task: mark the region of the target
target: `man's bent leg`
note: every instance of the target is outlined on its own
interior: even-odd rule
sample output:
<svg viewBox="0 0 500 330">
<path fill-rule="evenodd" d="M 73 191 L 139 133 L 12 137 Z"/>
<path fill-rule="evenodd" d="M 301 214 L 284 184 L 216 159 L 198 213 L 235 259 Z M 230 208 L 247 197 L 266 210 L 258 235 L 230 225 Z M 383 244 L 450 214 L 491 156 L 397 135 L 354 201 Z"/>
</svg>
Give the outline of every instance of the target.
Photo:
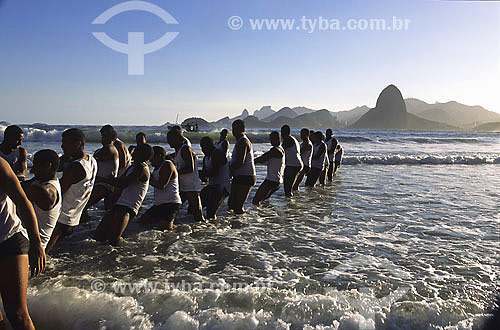
<svg viewBox="0 0 500 330">
<path fill-rule="evenodd" d="M 15 256 L 6 257 L 0 260 L 0 269 L 3 269 L 0 273 L 0 290 L 6 315 L 8 320 L 14 329 L 34 329 L 34 327 L 27 308 L 27 291 L 28 273 L 29 269 L 28 264 L 28 255 L 19 255 Z"/>
</svg>

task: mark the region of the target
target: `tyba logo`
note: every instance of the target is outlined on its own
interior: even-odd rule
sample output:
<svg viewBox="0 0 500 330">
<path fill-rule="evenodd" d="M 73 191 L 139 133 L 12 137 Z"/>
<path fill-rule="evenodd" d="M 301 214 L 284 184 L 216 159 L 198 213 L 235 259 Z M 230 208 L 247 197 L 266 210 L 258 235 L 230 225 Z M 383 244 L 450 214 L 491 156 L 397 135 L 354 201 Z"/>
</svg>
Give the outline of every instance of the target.
<svg viewBox="0 0 500 330">
<path fill-rule="evenodd" d="M 118 52 L 128 55 L 128 75 L 144 75 L 144 56 L 159 50 L 166 46 L 176 38 L 179 32 L 167 32 L 160 38 L 153 42 L 146 44 L 144 42 L 144 32 L 128 32 L 128 43 L 122 43 L 110 38 L 105 32 L 93 32 L 94 37 L 108 47 Z M 179 24 L 173 16 L 163 9 L 151 3 L 143 1 L 128 1 L 114 6 L 105 11 L 94 20 L 91 24 L 104 24 L 113 17 L 124 12 L 133 11 L 144 11 L 154 14 L 159 17 L 167 24 Z"/>
</svg>

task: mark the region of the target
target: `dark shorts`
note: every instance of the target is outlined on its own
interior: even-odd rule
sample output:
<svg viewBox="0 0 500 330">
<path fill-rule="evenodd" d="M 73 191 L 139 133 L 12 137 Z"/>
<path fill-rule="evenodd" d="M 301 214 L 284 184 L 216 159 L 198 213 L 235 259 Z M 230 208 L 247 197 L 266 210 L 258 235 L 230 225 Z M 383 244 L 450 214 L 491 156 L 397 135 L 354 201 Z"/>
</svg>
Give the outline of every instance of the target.
<svg viewBox="0 0 500 330">
<path fill-rule="evenodd" d="M 187 195 L 187 194 L 191 193 L 195 193 L 199 195 L 201 193 L 198 191 L 180 191 L 179 194 L 181 198 L 182 204 L 184 204 L 188 198 Z"/>
<path fill-rule="evenodd" d="M 112 211 L 113 213 L 118 212 L 123 212 L 121 213 L 129 214 L 130 218 L 128 219 L 131 220 L 136 216 L 136 214 L 130 207 L 122 205 L 116 204 L 115 204 L 112 209 Z"/>
<path fill-rule="evenodd" d="M 341 162 L 340 161 L 336 161 L 335 164 L 336 167 L 340 167 Z"/>
<path fill-rule="evenodd" d="M 254 186 L 256 183 L 256 176 L 252 175 L 237 175 L 239 176 L 234 176 L 232 182 L 234 184 L 236 184 L 248 186 Z"/>
<path fill-rule="evenodd" d="M 265 179 L 263 183 L 268 184 L 266 185 L 270 186 L 271 190 L 274 191 L 278 190 L 280 188 L 281 184 L 280 182 L 273 181 L 266 179 Z"/>
<path fill-rule="evenodd" d="M 304 167 L 303 167 L 300 173 L 306 174 L 309 173 L 310 169 L 310 167 L 306 166 Z"/>
<path fill-rule="evenodd" d="M 72 235 L 77 227 L 78 226 L 71 226 L 57 222 L 55 227 L 54 230 L 55 231 L 61 232 L 61 236 L 64 237 Z"/>
<path fill-rule="evenodd" d="M 146 211 L 144 215 L 151 217 L 155 221 L 166 221 L 170 222 L 174 221 L 180 209 L 181 204 L 175 203 L 163 203 L 165 204 L 155 205 Z"/>
<path fill-rule="evenodd" d="M 316 183 L 318 180 L 320 176 L 323 171 L 323 169 L 312 167 L 309 172 L 308 175 L 307 179 L 305 183 L 306 186 L 313 187 Z"/>
<path fill-rule="evenodd" d="M 13 256 L 24 255 L 28 254 L 29 248 L 29 241 L 22 233 L 18 232 L 4 242 L 0 244 L 0 259 Z"/>
</svg>

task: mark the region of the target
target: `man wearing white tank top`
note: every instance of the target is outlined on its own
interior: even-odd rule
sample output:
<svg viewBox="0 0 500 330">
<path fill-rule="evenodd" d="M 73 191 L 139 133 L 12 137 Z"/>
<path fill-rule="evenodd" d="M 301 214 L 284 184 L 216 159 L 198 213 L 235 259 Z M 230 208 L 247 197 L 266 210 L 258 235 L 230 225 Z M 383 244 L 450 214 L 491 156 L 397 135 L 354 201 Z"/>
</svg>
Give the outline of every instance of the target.
<svg viewBox="0 0 500 330">
<path fill-rule="evenodd" d="M 96 178 L 115 178 L 118 176 L 119 166 L 119 156 L 118 151 L 114 145 L 109 135 L 101 136 L 102 148 L 95 151 L 94 158 L 96 159 L 98 168 Z M 90 198 L 84 209 L 82 216 L 82 221 L 89 220 L 88 209 L 103 199 L 105 200 L 105 209 L 108 210 L 111 208 L 112 201 L 111 201 L 114 188 L 113 186 L 102 182 L 95 182 Z"/>
<path fill-rule="evenodd" d="M 303 164 L 303 169 L 299 173 L 293 187 L 293 191 L 299 191 L 299 186 L 302 182 L 305 176 L 309 173 L 311 165 L 312 152 L 313 146 L 310 140 L 310 130 L 304 127 L 301 131 L 301 137 L 302 143 L 300 147 L 300 153 Z"/>
<path fill-rule="evenodd" d="M 21 128 L 15 125 L 11 125 L 6 128 L 4 132 L 4 137 L 2 143 L 0 143 L 0 157 L 7 161 L 18 178 L 21 182 L 25 179 L 27 171 L 27 152 L 21 145 L 24 138 L 24 134 Z"/>
<path fill-rule="evenodd" d="M 325 167 L 325 161 L 327 161 L 327 149 L 326 145 L 323 141 L 323 133 L 319 131 L 311 134 L 310 138 L 313 144 L 313 149 L 311 163 L 311 168 L 308 175 L 305 183 L 306 187 L 314 187 Z"/>
<path fill-rule="evenodd" d="M 90 155 L 86 154 L 84 150 L 85 142 L 85 135 L 79 128 L 72 128 L 63 132 L 62 137 L 62 148 L 64 153 L 60 160 L 60 168 L 63 172 L 60 182 L 63 199 L 61 208 L 61 212 L 46 249 L 48 254 L 60 238 L 71 235 L 79 224 L 83 210 L 89 199 L 93 188 L 97 172 L 97 161 Z"/>
<path fill-rule="evenodd" d="M 229 151 L 229 146 L 230 146 L 229 142 L 227 138 L 228 134 L 228 130 L 224 128 L 224 129 L 221 130 L 220 134 L 220 138 L 218 142 L 216 143 L 215 144 L 215 148 L 218 149 L 222 150 L 226 156 L 227 158 Z"/>
<path fill-rule="evenodd" d="M 226 153 L 223 149 L 219 149 L 214 146 L 213 141 L 210 137 L 206 136 L 200 140 L 201 149 L 205 155 L 203 162 L 203 168 L 200 172 L 200 176 L 208 178 L 208 184 L 200 193 L 202 204 L 202 206 L 206 208 L 206 217 L 209 219 L 215 219 L 218 211 L 222 205 L 225 198 L 229 195 L 230 187 L 230 180 L 229 165 L 227 160 Z"/>
<path fill-rule="evenodd" d="M 283 125 L 281 129 L 282 139 L 282 146 L 285 152 L 285 160 L 284 183 L 284 189 L 286 197 L 293 197 L 292 189 L 295 184 L 297 177 L 299 173 L 302 169 L 303 165 L 300 155 L 300 147 L 298 142 L 295 137 L 291 136 L 291 131 L 289 125 Z"/>
<path fill-rule="evenodd" d="M 272 148 L 268 151 L 255 159 L 255 163 L 267 163 L 267 174 L 266 178 L 257 191 L 252 201 L 254 205 L 259 205 L 262 201 L 267 200 L 274 192 L 278 191 L 283 180 L 283 175 L 285 164 L 285 152 L 280 145 L 280 135 L 276 130 L 270 133 L 269 137 Z"/>
<path fill-rule="evenodd" d="M 61 187 L 57 175 L 57 171 L 59 167 L 59 158 L 56 152 L 48 149 L 37 151 L 33 158 L 33 165 L 30 172 L 34 174 L 33 178 L 22 183 L 23 188 L 26 194 L 32 203 L 37 217 L 42 247 L 45 248 L 50 240 L 51 235 L 59 217 L 62 203 L 62 198 Z"/>
<path fill-rule="evenodd" d="M 200 195 L 201 187 L 201 181 L 199 177 L 198 164 L 197 156 L 192 147 L 186 144 L 186 140 L 178 130 L 170 130 L 167 134 L 167 140 L 170 146 L 175 149 L 175 163 L 179 177 L 179 187 L 182 203 L 188 201 L 188 212 L 193 216 L 196 221 L 204 221 L 202 210 Z"/>
<path fill-rule="evenodd" d="M 97 181 L 113 185 L 120 193 L 118 200 L 111 210 L 102 219 L 95 231 L 95 240 L 103 242 L 107 242 L 114 246 L 118 245 L 122 235 L 126 228 L 130 220 L 137 216 L 147 193 L 149 186 L 150 173 L 147 163 L 153 158 L 153 150 L 150 145 L 146 144 L 136 148 L 133 154 L 133 163 L 121 177 L 115 178 L 98 178 Z"/>
<path fill-rule="evenodd" d="M 113 145 L 115 146 L 118 152 L 119 160 L 119 165 L 118 176 L 123 175 L 126 170 L 127 170 L 131 163 L 131 156 L 124 142 L 118 139 L 118 135 L 116 131 L 113 126 L 109 125 L 105 125 L 100 129 L 101 137 L 107 140 L 111 140 Z"/>
<path fill-rule="evenodd" d="M 237 141 L 234 147 L 231 160 L 230 167 L 232 178 L 230 195 L 228 201 L 228 208 L 238 214 L 244 214 L 244 204 L 248 197 L 251 189 L 256 184 L 256 174 L 254 161 L 253 148 L 252 144 L 245 133 L 245 122 L 242 120 L 235 120 L 232 124 L 232 133 Z"/>
<path fill-rule="evenodd" d="M 25 194 L 15 174 L 10 166 L 5 160 L 0 158 L 0 290 L 1 298 L 8 321 L 14 329 L 34 329 L 28 310 L 27 299 L 28 267 L 30 267 L 32 278 L 45 270 L 46 257 L 41 244 L 36 217 L 32 206 Z M 0 328 L 6 326 L 1 313 L 0 314 Z"/>
<path fill-rule="evenodd" d="M 336 148 L 338 144 L 337 138 L 333 137 L 333 130 L 331 129 L 327 129 L 326 132 L 325 144 L 327 145 L 327 152 L 329 165 L 327 171 L 326 169 L 328 181 L 332 181 L 334 169 L 334 165 L 335 159 L 334 159 Z"/>
<path fill-rule="evenodd" d="M 175 219 L 181 206 L 181 200 L 179 192 L 178 176 L 177 171 L 173 162 L 166 159 L 166 151 L 162 146 L 153 146 L 154 155 L 151 161 L 154 171 L 150 179 L 149 184 L 154 187 L 154 205 L 143 214 L 139 220 L 139 222 L 145 225 L 153 224 L 158 221 L 160 230 L 172 230 Z"/>
</svg>

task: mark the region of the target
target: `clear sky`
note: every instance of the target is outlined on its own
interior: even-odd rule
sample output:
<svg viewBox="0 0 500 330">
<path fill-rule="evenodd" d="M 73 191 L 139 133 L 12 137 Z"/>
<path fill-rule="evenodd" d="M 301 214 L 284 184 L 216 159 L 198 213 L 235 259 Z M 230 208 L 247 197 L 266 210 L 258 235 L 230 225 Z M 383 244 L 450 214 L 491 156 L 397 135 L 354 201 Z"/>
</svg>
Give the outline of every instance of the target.
<svg viewBox="0 0 500 330">
<path fill-rule="evenodd" d="M 500 112 L 500 3 L 495 1 L 471 1 L 339 0 L 150 0 L 172 15 L 180 24 L 166 24 L 158 17 L 148 12 L 130 11 L 115 16 L 104 25 L 91 25 L 92 21 L 107 9 L 125 1 L 107 0 L 54 0 L 48 1 L 0 0 L 0 119 L 15 123 L 41 122 L 59 124 L 159 124 L 175 120 L 177 113 L 181 120 L 191 116 L 200 116 L 210 120 L 237 115 L 246 107 L 251 113 L 265 104 L 276 108 L 303 105 L 314 109 L 345 110 L 361 105 L 373 106 L 380 91 L 392 82 L 401 89 L 404 97 L 415 97 L 428 102 L 455 100 L 470 105 L 481 105 L 490 110 Z M 299 20 L 304 16 L 312 19 L 320 17 L 338 20 L 384 18 L 392 23 L 393 16 L 410 20 L 409 30 L 403 31 L 253 31 L 249 25 L 249 18 L 289 18 Z M 93 36 L 91 32 L 104 32 L 120 42 L 127 42 L 128 32 L 145 32 L 146 42 L 152 42 L 168 31 L 180 33 L 167 47 L 145 56 L 145 75 L 127 75 L 127 55 L 118 53 L 106 47 Z M 239 31 L 228 28 L 228 18 L 235 15 L 243 18 L 243 26 Z"/>
</svg>

